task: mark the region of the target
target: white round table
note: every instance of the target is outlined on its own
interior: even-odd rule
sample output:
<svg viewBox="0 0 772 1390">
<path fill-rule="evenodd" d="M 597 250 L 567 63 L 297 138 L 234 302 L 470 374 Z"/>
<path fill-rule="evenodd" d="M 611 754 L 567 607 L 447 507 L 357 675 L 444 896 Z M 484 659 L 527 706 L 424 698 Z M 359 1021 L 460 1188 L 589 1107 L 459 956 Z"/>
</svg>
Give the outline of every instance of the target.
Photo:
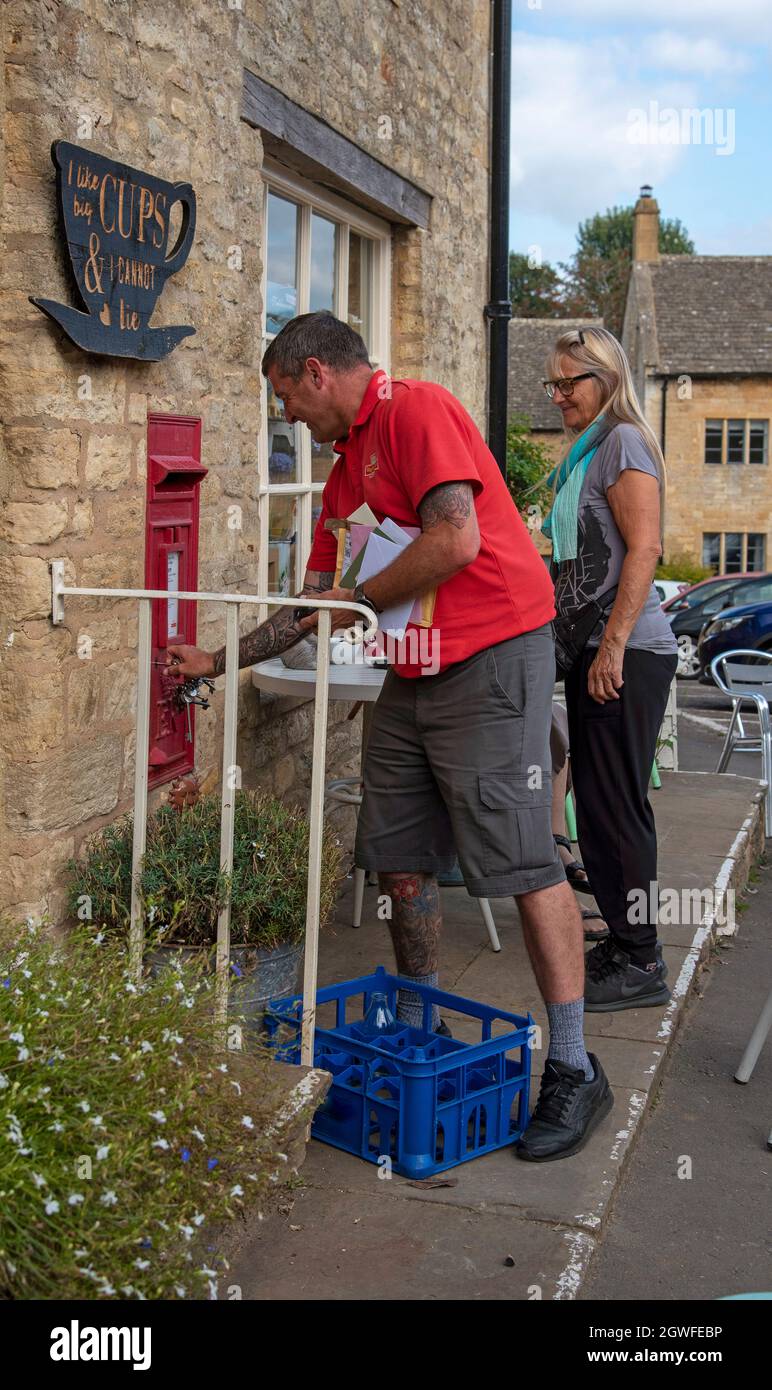
<svg viewBox="0 0 772 1390">
<path fill-rule="evenodd" d="M 363 767 L 372 713 L 372 706 L 379 696 L 388 668 L 373 666 L 361 661 L 353 664 L 332 661 L 329 668 L 329 699 L 363 702 L 361 762 Z M 315 697 L 316 669 L 286 667 L 279 656 L 254 665 L 251 669 L 253 686 L 276 695 L 309 698 Z M 328 799 L 344 804 L 361 805 L 361 766 L 360 776 L 328 780 L 326 784 L 326 795 Z M 365 871 L 354 866 L 353 927 L 358 928 L 361 924 L 365 879 Z M 478 897 L 477 902 L 487 930 L 492 949 L 498 952 L 501 948 L 488 899 Z"/>
</svg>

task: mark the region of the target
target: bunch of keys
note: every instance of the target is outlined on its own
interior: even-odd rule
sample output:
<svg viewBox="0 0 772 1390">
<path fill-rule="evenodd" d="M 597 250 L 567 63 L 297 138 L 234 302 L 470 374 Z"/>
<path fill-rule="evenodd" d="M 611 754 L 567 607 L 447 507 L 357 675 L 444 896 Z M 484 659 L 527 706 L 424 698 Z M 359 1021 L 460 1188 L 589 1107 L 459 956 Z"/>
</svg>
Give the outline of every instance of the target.
<svg viewBox="0 0 772 1390">
<path fill-rule="evenodd" d="M 187 719 L 186 742 L 192 742 L 192 732 L 190 706 L 195 705 L 207 710 L 210 706 L 210 700 L 201 693 L 201 686 L 207 687 L 209 692 L 214 692 L 215 688 L 213 681 L 203 677 L 189 679 L 180 685 L 175 694 L 176 701 L 180 706 L 185 705 Z"/>
</svg>

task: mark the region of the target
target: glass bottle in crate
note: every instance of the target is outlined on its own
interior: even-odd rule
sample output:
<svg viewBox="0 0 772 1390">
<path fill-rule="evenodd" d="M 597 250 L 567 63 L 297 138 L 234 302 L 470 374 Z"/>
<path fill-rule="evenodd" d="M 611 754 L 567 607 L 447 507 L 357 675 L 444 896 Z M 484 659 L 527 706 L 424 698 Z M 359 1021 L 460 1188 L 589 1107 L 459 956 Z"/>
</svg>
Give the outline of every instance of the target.
<svg viewBox="0 0 772 1390">
<path fill-rule="evenodd" d="M 384 1034 L 391 1034 L 398 1031 L 398 1024 L 388 1005 L 387 995 L 382 992 L 376 992 L 371 995 L 370 1003 L 359 1027 L 362 1034 L 375 1037 Z"/>
</svg>

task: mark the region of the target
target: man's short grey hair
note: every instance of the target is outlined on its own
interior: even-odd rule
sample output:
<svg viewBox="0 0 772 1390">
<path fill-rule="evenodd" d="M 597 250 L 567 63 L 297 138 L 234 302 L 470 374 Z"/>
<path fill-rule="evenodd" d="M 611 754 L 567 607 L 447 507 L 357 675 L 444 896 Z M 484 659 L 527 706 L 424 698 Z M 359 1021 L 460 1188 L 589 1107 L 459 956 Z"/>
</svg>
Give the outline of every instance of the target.
<svg viewBox="0 0 772 1390">
<path fill-rule="evenodd" d="M 312 357 L 340 372 L 350 371 L 361 365 L 371 366 L 367 348 L 360 334 L 328 311 L 317 311 L 295 317 L 284 326 L 269 345 L 262 359 L 262 372 L 265 377 L 271 368 L 275 368 L 281 376 L 297 381 L 303 374 L 307 359 Z"/>
</svg>

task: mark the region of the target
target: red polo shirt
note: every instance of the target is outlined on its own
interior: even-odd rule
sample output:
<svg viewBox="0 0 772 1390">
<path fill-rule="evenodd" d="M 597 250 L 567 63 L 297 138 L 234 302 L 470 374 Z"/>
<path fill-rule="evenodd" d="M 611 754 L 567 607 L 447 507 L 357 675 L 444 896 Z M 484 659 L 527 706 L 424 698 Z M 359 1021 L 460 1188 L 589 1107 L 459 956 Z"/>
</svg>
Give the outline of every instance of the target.
<svg viewBox="0 0 772 1390">
<path fill-rule="evenodd" d="M 426 661 L 409 659 L 422 650 L 437 650 L 440 669 L 463 660 L 486 647 L 541 626 L 555 617 L 552 581 L 517 510 L 495 460 L 465 408 L 443 386 L 418 380 L 391 380 L 380 370 L 369 381 L 357 416 L 347 435 L 333 444 L 338 455 L 324 490 L 308 568 L 319 571 L 335 570 L 337 545 L 335 534 L 323 529 L 327 517 L 345 518 L 365 501 L 380 521 L 389 516 L 399 525 L 421 527 L 418 507 L 426 492 L 439 484 L 467 480 L 473 488 L 481 543 L 476 559 L 438 587 L 431 638 L 439 646 L 411 643 L 409 630 L 393 667 L 400 676 L 417 677 L 426 667 Z"/>
</svg>

